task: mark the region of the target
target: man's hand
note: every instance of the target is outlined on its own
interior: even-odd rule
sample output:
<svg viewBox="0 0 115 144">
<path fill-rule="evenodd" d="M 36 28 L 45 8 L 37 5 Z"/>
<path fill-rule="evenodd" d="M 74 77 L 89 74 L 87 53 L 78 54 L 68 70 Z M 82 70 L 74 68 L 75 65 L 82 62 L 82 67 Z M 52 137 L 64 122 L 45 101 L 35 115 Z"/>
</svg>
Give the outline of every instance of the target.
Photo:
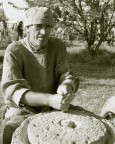
<svg viewBox="0 0 115 144">
<path fill-rule="evenodd" d="M 62 96 L 63 96 L 62 102 L 63 106 L 64 106 L 68 107 L 67 109 L 67 111 L 70 105 L 71 101 L 74 99 L 75 95 L 73 91 L 71 86 L 69 85 L 60 85 L 57 90 L 57 93 Z"/>
<path fill-rule="evenodd" d="M 69 94 L 73 93 L 72 87 L 69 85 L 62 85 L 64 84 L 60 85 L 59 86 L 57 90 L 57 94 L 59 94 L 63 96 L 65 96 Z"/>
<path fill-rule="evenodd" d="M 70 104 L 73 99 L 74 99 L 75 95 L 73 91 L 71 86 L 69 85 L 60 85 L 57 90 L 57 93 L 63 96 L 63 100 L 62 103 L 64 104 L 65 103 L 69 103 Z"/>
<path fill-rule="evenodd" d="M 67 104 L 69 103 L 65 104 L 61 101 L 63 101 L 63 96 L 58 94 L 53 94 L 55 95 L 50 95 L 48 96 L 48 100 L 49 106 L 54 107 L 52 108 L 64 111 L 67 111 L 68 110 L 69 104 Z"/>
</svg>

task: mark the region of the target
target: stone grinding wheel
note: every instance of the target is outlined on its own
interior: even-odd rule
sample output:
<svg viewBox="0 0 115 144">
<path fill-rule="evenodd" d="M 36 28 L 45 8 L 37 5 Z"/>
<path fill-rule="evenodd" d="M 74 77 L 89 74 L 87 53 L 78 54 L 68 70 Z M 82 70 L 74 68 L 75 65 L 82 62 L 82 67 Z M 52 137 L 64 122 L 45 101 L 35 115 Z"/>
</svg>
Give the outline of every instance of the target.
<svg viewBox="0 0 115 144">
<path fill-rule="evenodd" d="M 102 122 L 101 119 L 93 115 L 89 112 L 85 111 L 80 111 L 76 109 L 71 109 L 66 113 L 59 111 L 53 111 L 45 113 L 40 113 L 30 117 L 23 121 L 20 127 L 16 129 L 16 130 L 13 135 L 12 142 L 11 144 L 114 144 L 114 133 L 108 124 L 105 124 L 105 122 Z"/>
</svg>

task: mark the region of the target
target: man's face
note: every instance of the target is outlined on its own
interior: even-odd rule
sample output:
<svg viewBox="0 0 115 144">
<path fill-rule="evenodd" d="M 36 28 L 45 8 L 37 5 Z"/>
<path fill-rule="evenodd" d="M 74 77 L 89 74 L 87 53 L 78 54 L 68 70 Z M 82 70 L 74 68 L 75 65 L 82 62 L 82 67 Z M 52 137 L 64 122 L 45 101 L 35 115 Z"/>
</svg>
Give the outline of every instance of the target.
<svg viewBox="0 0 115 144">
<path fill-rule="evenodd" d="M 30 42 L 36 47 L 40 47 L 44 46 L 47 42 L 51 32 L 51 28 L 53 28 L 49 25 L 41 24 L 35 24 L 37 25 L 32 25 L 28 27 L 29 37 Z"/>
</svg>

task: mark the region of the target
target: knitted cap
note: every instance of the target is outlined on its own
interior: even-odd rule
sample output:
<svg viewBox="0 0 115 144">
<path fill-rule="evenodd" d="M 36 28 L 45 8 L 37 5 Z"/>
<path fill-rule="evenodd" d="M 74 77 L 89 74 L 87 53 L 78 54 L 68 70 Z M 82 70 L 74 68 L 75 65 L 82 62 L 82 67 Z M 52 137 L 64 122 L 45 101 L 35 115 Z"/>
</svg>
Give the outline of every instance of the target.
<svg viewBox="0 0 115 144">
<path fill-rule="evenodd" d="M 46 7 L 40 7 L 36 6 L 36 7 L 31 8 L 27 10 L 26 17 L 26 21 L 25 19 L 24 25 L 27 26 L 34 24 L 44 24 L 54 26 L 55 24 L 55 22 L 53 18 L 52 12 Z"/>
</svg>

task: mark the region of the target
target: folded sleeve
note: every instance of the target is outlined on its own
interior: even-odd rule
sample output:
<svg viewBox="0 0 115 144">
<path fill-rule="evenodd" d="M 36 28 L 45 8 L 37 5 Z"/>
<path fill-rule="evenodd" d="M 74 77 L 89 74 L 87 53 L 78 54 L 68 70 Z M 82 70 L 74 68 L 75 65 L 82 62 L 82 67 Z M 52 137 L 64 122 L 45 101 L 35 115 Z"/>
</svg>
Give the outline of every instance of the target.
<svg viewBox="0 0 115 144">
<path fill-rule="evenodd" d="M 8 105 L 19 106 L 19 102 L 22 96 L 26 91 L 30 90 L 30 87 L 28 83 L 24 78 L 22 74 L 22 65 L 21 58 L 19 58 L 18 54 L 16 58 L 15 54 L 10 50 L 12 49 L 8 50 L 10 49 L 8 48 L 5 53 L 3 65 L 3 71 L 2 75 L 1 88 L 2 94 L 5 100 L 5 103 Z"/>
<path fill-rule="evenodd" d="M 58 57 L 58 62 L 56 68 L 56 76 L 58 80 L 59 78 L 59 84 L 64 84 L 71 85 L 73 89 L 74 92 L 76 92 L 79 86 L 79 79 L 73 72 L 70 66 L 68 59 L 68 54 L 64 45 L 62 43 L 62 48 L 61 52 Z"/>
</svg>

